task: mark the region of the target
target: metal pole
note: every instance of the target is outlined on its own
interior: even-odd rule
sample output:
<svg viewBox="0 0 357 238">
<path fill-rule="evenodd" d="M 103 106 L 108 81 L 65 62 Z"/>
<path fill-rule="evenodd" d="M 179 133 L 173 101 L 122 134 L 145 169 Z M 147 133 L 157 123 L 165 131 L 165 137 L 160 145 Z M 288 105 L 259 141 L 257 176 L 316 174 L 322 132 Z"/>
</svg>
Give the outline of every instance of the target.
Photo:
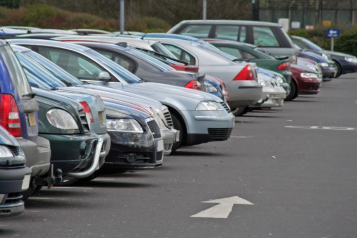
<svg viewBox="0 0 357 238">
<path fill-rule="evenodd" d="M 338 0 L 336 0 L 335 5 L 336 5 L 335 8 L 336 9 L 335 12 L 335 23 L 337 24 L 338 10 Z"/>
<path fill-rule="evenodd" d="M 207 6 L 207 0 L 203 0 L 203 20 L 206 20 L 206 16 Z"/>
<path fill-rule="evenodd" d="M 333 51 L 334 47 L 334 37 L 331 37 L 331 51 Z"/>
<path fill-rule="evenodd" d="M 124 0 L 120 0 L 120 34 L 123 34 L 124 32 Z"/>
<path fill-rule="evenodd" d="M 303 2 L 302 17 L 302 27 L 304 30 L 305 26 L 305 0 Z"/>
<path fill-rule="evenodd" d="M 259 21 L 259 0 L 252 0 L 252 20 L 257 21 Z"/>
</svg>

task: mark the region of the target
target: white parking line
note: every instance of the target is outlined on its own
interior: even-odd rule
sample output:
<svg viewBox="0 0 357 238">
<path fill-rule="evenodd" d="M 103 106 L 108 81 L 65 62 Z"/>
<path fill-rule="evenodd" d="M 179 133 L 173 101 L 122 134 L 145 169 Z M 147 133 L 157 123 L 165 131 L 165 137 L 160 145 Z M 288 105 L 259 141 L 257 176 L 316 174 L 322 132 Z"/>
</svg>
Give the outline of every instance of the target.
<svg viewBox="0 0 357 238">
<path fill-rule="evenodd" d="M 284 126 L 288 128 L 305 129 L 313 129 L 317 130 L 315 129 L 330 130 L 340 130 L 353 131 L 357 129 L 350 127 L 332 127 L 316 126 Z"/>
</svg>

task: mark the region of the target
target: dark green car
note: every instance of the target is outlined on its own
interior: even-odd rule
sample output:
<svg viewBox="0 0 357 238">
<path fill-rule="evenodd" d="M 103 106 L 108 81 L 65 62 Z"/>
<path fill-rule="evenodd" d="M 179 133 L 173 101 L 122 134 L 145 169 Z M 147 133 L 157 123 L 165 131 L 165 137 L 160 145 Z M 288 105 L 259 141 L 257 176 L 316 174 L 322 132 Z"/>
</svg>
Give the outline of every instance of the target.
<svg viewBox="0 0 357 238">
<path fill-rule="evenodd" d="M 258 48 L 254 45 L 243 43 L 239 43 L 234 41 L 220 40 L 205 40 L 220 50 L 224 52 L 234 56 L 239 59 L 246 61 L 254 62 L 259 67 L 279 73 L 283 75 L 288 83 L 290 84 L 291 80 L 292 74 L 290 70 L 290 64 L 288 61 L 288 57 L 280 56 L 274 56 Z"/>
</svg>

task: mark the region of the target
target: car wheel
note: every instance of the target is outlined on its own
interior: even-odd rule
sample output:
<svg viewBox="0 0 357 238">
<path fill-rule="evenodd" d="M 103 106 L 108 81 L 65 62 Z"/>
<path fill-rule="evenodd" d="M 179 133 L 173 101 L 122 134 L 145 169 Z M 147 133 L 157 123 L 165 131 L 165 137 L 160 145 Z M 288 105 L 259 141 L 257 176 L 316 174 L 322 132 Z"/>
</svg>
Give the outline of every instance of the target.
<svg viewBox="0 0 357 238">
<path fill-rule="evenodd" d="M 335 78 L 338 78 L 342 73 L 342 68 L 340 64 L 336 61 L 334 59 L 335 64 L 337 68 L 337 70 Z"/>
<path fill-rule="evenodd" d="M 290 84 L 290 92 L 285 99 L 285 101 L 290 101 L 297 97 L 298 93 L 297 95 L 297 87 L 295 82 L 293 80 Z"/>
<path fill-rule="evenodd" d="M 174 153 L 177 149 L 181 147 L 182 142 L 183 138 L 183 128 L 179 119 L 172 113 L 171 115 L 173 123 L 173 125 L 174 129 L 175 129 L 180 131 L 179 140 L 179 141 L 173 144 L 172 149 L 172 153 Z"/>
<path fill-rule="evenodd" d="M 232 114 L 236 116 L 241 116 L 247 113 L 249 109 L 247 106 L 245 107 L 237 108 L 236 110 L 232 111 Z"/>
</svg>

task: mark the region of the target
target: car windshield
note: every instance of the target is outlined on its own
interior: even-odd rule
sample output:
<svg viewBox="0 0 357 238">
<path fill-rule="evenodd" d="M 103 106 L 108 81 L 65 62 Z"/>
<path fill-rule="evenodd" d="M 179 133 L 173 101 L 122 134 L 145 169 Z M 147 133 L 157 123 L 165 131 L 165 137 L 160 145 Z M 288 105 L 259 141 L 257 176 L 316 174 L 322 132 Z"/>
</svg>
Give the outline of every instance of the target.
<svg viewBox="0 0 357 238">
<path fill-rule="evenodd" d="M 0 54 L 3 60 L 7 67 L 9 75 L 15 87 L 20 98 L 25 98 L 32 94 L 32 91 L 27 78 L 16 56 L 9 45 L 5 45 L 5 46 L 0 47 Z"/>
<path fill-rule="evenodd" d="M 35 61 L 45 68 L 58 79 L 60 80 L 67 85 L 69 83 L 74 86 L 79 86 L 84 84 L 79 80 L 57 65 L 51 61 L 39 54 L 33 51 L 26 51 L 24 54 L 28 57 Z"/>
<path fill-rule="evenodd" d="M 166 64 L 146 54 L 142 53 L 137 50 L 132 49 L 128 49 L 127 52 L 141 59 L 146 62 L 162 71 L 174 71 L 174 69 Z"/>
<path fill-rule="evenodd" d="M 130 84 L 135 83 L 140 83 L 143 81 L 142 80 L 118 64 L 104 56 L 99 53 L 94 51 L 95 50 L 86 50 L 85 52 L 86 54 L 91 56 L 92 57 L 97 61 L 103 64 L 123 79 L 126 83 Z"/>
<path fill-rule="evenodd" d="M 304 42 L 305 43 L 309 45 L 309 48 L 311 48 L 318 51 L 322 51 L 322 48 L 321 48 L 317 45 L 310 41 L 306 39 L 302 39 Z"/>
<path fill-rule="evenodd" d="M 28 72 L 32 74 L 37 80 L 41 82 L 41 85 L 47 85 L 47 88 L 64 87 L 68 86 L 67 85 L 56 78 L 49 72 L 44 68 L 25 55 L 19 52 L 16 53 L 16 54 L 23 68 Z M 32 83 L 38 84 L 40 83 L 33 82 Z"/>
</svg>

